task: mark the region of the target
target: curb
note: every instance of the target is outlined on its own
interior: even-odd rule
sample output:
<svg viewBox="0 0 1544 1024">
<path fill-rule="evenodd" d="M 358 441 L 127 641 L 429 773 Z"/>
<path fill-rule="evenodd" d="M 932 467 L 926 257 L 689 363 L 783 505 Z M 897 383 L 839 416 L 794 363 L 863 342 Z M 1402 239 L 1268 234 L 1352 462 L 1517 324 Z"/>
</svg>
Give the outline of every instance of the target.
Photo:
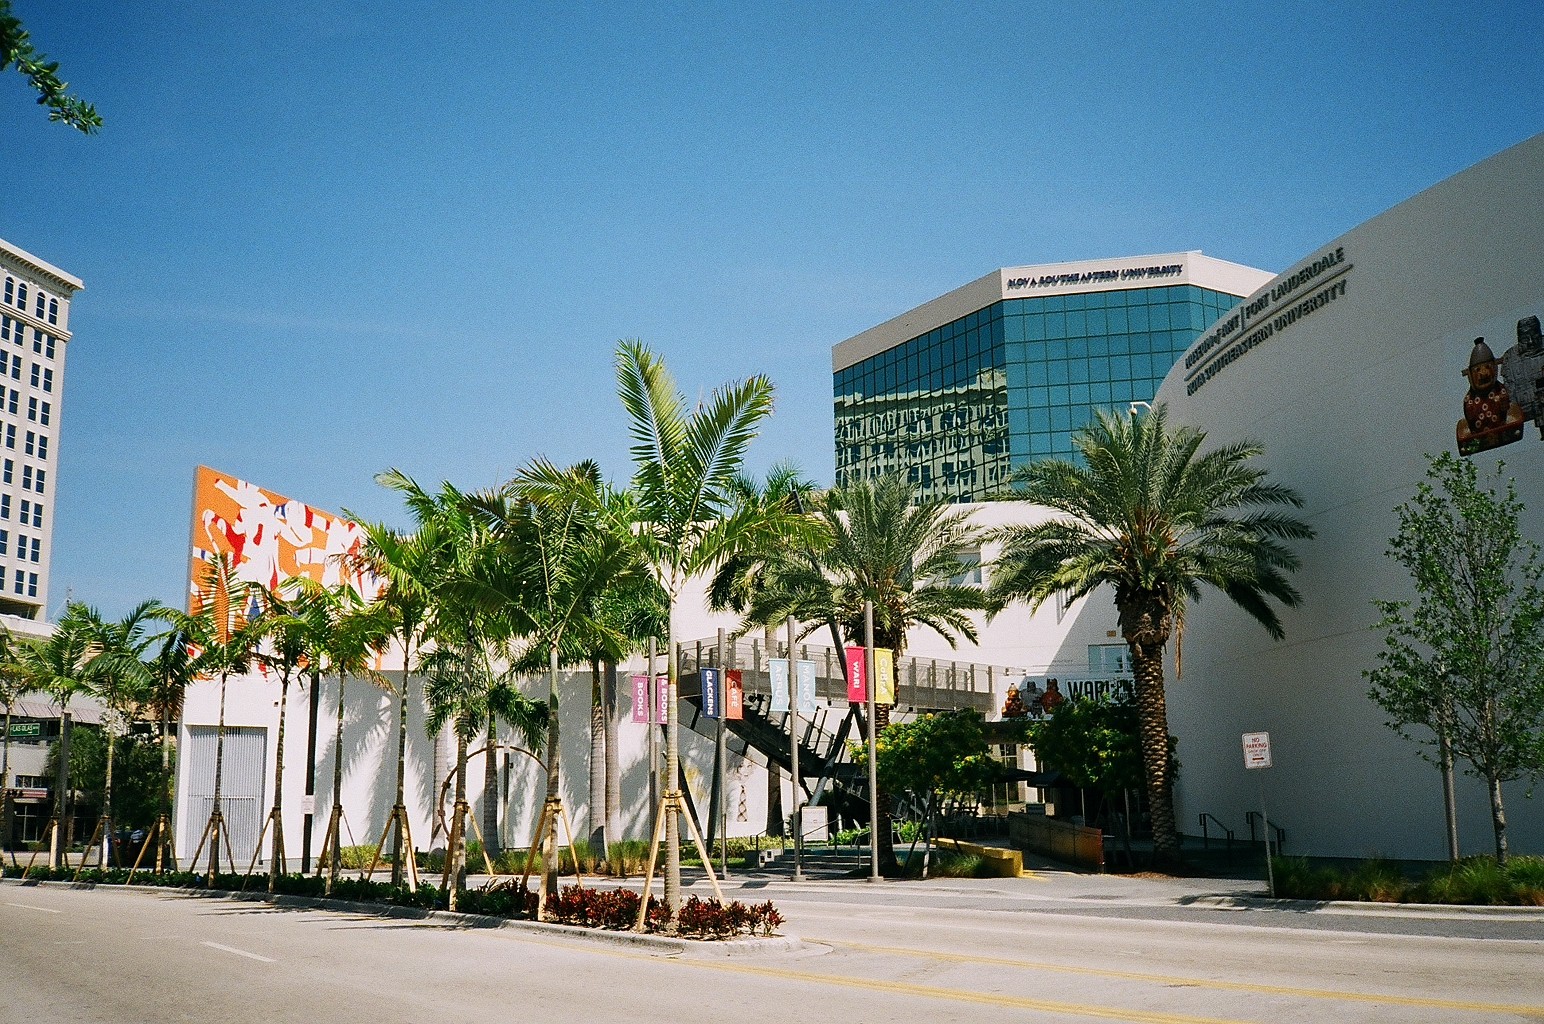
<svg viewBox="0 0 1544 1024">
<path fill-rule="evenodd" d="M 1302 913 L 1318 912 L 1376 916 L 1537 918 L 1544 923 L 1544 907 L 1471 905 L 1467 904 L 1428 904 L 1361 901 L 1323 901 L 1261 897 L 1204 896 L 1176 904 L 1182 906 L 1196 906 L 1226 909 L 1275 910 Z"/>
<path fill-rule="evenodd" d="M 468 928 L 503 929 L 678 956 L 743 956 L 798 951 L 806 946 L 798 936 L 746 937 L 724 940 L 701 940 L 586 927 L 410 907 L 261 892 L 240 892 L 145 885 L 101 885 L 83 882 L 35 881 L 0 877 L 0 884 L 71 889 L 117 891 L 150 894 L 174 894 L 184 897 L 266 903 L 279 907 L 333 911 L 381 918 L 437 922 Z"/>
</svg>

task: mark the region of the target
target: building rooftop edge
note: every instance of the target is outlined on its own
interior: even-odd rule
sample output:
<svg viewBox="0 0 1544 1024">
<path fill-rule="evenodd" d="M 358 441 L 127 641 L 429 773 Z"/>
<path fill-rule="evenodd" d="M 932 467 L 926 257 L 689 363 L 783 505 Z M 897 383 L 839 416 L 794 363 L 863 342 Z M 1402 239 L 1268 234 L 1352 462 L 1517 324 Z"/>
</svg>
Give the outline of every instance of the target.
<svg viewBox="0 0 1544 1024">
<path fill-rule="evenodd" d="M 37 272 L 50 276 L 74 291 L 84 290 L 85 284 L 80 278 L 57 267 L 0 237 L 0 251 L 20 261 L 30 265 Z"/>
<path fill-rule="evenodd" d="M 1184 278 L 1113 282 L 1080 290 L 1092 291 L 1194 284 L 1244 297 L 1276 276 L 1271 272 L 1206 255 L 1201 249 L 1175 252 L 1121 256 L 1021 266 L 1002 267 L 834 345 L 832 349 L 832 371 L 838 371 L 1002 299 L 1032 297 L 1030 293 L 1008 295 L 1004 283 L 1010 279 L 1077 273 L 1092 268 L 1180 261 L 1187 265 Z M 1194 270 L 1203 278 L 1217 278 L 1211 282 L 1192 280 Z"/>
</svg>

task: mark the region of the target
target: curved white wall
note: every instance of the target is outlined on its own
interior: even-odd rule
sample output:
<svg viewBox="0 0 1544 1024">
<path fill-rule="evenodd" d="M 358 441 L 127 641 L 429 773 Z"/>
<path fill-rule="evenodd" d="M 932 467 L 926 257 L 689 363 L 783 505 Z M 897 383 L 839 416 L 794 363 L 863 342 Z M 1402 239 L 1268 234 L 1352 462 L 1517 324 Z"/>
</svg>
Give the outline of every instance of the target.
<svg viewBox="0 0 1544 1024">
<path fill-rule="evenodd" d="M 1261 441 L 1272 478 L 1299 490 L 1318 537 L 1299 547 L 1305 565 L 1295 580 L 1305 601 L 1283 616 L 1288 638 L 1279 644 L 1215 592 L 1191 609 L 1185 639 L 1183 679 L 1170 678 L 1171 727 L 1180 740 L 1182 825 L 1192 831 L 1199 813 L 1208 811 L 1245 833 L 1244 812 L 1258 807 L 1261 773 L 1272 818 L 1288 829 L 1286 852 L 1334 856 L 1385 855 L 1437 859 L 1446 855 L 1438 773 L 1388 729 L 1361 674 L 1376 664 L 1375 599 L 1405 595 L 1409 579 L 1383 554 L 1397 524 L 1392 508 L 1410 496 L 1425 470 L 1425 454 L 1452 449 L 1468 385 L 1463 375 L 1475 336 L 1485 336 L 1498 357 L 1514 344 L 1517 320 L 1544 314 L 1544 136 L 1538 136 L 1449 179 L 1316 250 L 1241 306 L 1254 316 L 1209 345 L 1209 331 L 1171 372 L 1159 393 L 1174 421 L 1204 428 L 1213 443 L 1248 437 Z M 1531 422 L 1520 441 L 1475 457 L 1482 469 L 1504 458 L 1529 509 L 1524 532 L 1544 541 L 1544 442 Z M 1514 852 L 1544 852 L 1544 810 L 1521 782 L 1505 787 Z M 1459 792 L 1463 852 L 1486 852 L 1493 848 L 1488 809 L 1480 785 L 1466 780 Z M 1245 774 L 1239 734 L 1257 729 L 1271 732 L 1275 768 Z M 1294 276 L 1317 265 L 1317 274 L 1289 289 Z M 1215 360 L 1222 364 L 1199 388 L 1193 384 Z M 1297 308 L 1295 321 L 1277 319 Z"/>
</svg>

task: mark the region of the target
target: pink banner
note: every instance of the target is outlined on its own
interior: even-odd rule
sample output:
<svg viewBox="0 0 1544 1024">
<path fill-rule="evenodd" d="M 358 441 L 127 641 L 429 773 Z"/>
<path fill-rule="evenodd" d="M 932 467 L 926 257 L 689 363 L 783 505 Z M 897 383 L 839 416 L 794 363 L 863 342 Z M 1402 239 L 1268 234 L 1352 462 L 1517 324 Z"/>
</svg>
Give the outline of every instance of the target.
<svg viewBox="0 0 1544 1024">
<path fill-rule="evenodd" d="M 725 716 L 726 720 L 743 720 L 743 709 L 744 695 L 743 676 L 741 670 L 727 670 L 725 678 L 726 701 L 725 699 L 726 712 Z"/>
<path fill-rule="evenodd" d="M 630 677 L 632 689 L 632 716 L 631 721 L 635 724 L 649 724 L 650 701 L 647 675 L 637 674 Z"/>
<path fill-rule="evenodd" d="M 853 703 L 865 703 L 867 699 L 866 670 L 866 650 L 861 647 L 847 647 L 845 652 L 847 660 L 848 700 Z"/>
</svg>

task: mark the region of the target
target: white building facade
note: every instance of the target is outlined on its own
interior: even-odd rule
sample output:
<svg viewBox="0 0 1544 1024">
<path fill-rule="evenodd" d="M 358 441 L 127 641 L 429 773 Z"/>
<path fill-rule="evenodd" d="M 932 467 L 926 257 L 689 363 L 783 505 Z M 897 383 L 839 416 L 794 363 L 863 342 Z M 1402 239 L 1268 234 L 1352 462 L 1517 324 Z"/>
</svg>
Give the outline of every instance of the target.
<svg viewBox="0 0 1544 1024">
<path fill-rule="evenodd" d="M 65 359 L 69 339 L 69 313 L 73 295 L 85 286 L 78 278 L 0 238 L 0 572 L 0 614 L 35 620 L 46 618 Z"/>
<path fill-rule="evenodd" d="M 1297 546 L 1304 564 L 1294 580 L 1304 601 L 1283 615 L 1286 639 L 1278 644 L 1218 594 L 1192 607 L 1187 622 L 1182 679 L 1171 673 L 1170 720 L 1183 766 L 1177 791 L 1182 824 L 1205 812 L 1238 826 L 1264 793 L 1272 818 L 1287 831 L 1287 852 L 1354 857 L 1378 854 L 1415 859 L 1445 858 L 1445 822 L 1439 773 L 1386 726 L 1362 673 L 1375 667 L 1381 643 L 1374 600 L 1411 597 L 1409 576 L 1384 553 L 1399 524 L 1392 509 L 1412 496 L 1427 467 L 1426 454 L 1469 451 L 1482 472 L 1493 472 L 1500 457 L 1528 507 L 1523 534 L 1544 540 L 1544 447 L 1540 430 L 1538 322 L 1544 311 L 1544 140 L 1540 135 L 1451 178 L 1322 246 L 1253 294 L 1205 334 L 1173 369 L 1158 394 L 1175 421 L 1203 428 L 1211 445 L 1256 438 L 1272 480 L 1296 488 L 1318 536 Z M 1486 434 L 1466 421 L 1467 371 L 1481 337 L 1498 360 L 1514 406 L 1501 430 Z M 1513 850 L 1544 852 L 1544 812 L 1524 781 L 1504 786 Z M 1464 778 L 1459 791 L 1460 839 L 1465 854 L 1492 850 L 1488 801 L 1479 782 Z M 1246 773 L 1240 746 L 1242 732 L 1269 731 L 1275 767 Z"/>
</svg>

